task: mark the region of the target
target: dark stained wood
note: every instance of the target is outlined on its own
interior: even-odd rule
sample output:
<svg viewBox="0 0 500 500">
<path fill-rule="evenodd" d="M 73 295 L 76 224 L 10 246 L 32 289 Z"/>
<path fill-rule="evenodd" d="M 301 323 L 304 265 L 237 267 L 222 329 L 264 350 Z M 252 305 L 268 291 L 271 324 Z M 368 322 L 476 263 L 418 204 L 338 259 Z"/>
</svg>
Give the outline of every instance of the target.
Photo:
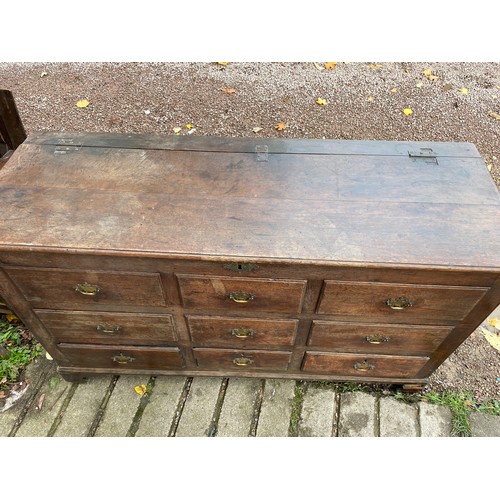
<svg viewBox="0 0 500 500">
<path fill-rule="evenodd" d="M 183 365 L 180 353 L 177 348 L 169 347 L 134 347 L 123 345 L 89 345 L 81 344 L 63 343 L 58 345 L 60 349 L 74 366 L 113 369 L 127 366 L 136 369 L 180 369 Z"/>
<path fill-rule="evenodd" d="M 429 358 L 423 357 L 399 356 L 369 355 L 367 354 L 343 354 L 312 352 L 310 351 L 306 353 L 303 372 L 326 373 L 333 375 L 348 375 L 364 377 L 387 377 L 388 379 L 402 377 L 415 377 L 420 369 L 423 367 Z M 363 371 L 355 368 L 355 366 L 362 367 L 365 362 L 373 368 Z"/>
<path fill-rule="evenodd" d="M 462 287 L 446 287 L 430 285 L 408 285 L 385 283 L 361 283 L 326 281 L 318 310 L 318 314 L 326 314 L 352 317 L 362 321 L 382 321 L 390 323 L 442 323 L 446 321 L 459 321 L 466 317 L 488 290 L 484 288 Z M 411 306 L 401 310 L 395 310 L 385 303 L 388 299 L 404 297 L 411 302 Z"/>
<path fill-rule="evenodd" d="M 171 315 L 152 315 L 137 313 L 81 312 L 77 311 L 35 310 L 36 314 L 53 336 L 56 341 L 69 343 L 78 342 L 96 344 L 118 344 L 159 345 L 172 343 L 177 340 L 172 317 Z"/>
<path fill-rule="evenodd" d="M 257 347 L 270 347 L 282 345 L 293 345 L 298 324 L 298 320 L 276 320 L 235 317 L 193 316 L 188 315 L 187 320 L 193 344 L 199 346 L 211 346 L 244 348 Z"/>
<path fill-rule="evenodd" d="M 248 278 L 243 279 L 211 276 L 213 277 L 183 275 L 177 275 L 184 307 L 191 309 L 209 309 L 244 312 L 258 311 L 300 313 L 302 306 L 302 302 L 306 285 L 306 281 L 260 279 Z M 231 294 L 241 292 L 251 295 L 253 298 L 244 303 L 238 303 L 231 299 Z"/>
<path fill-rule="evenodd" d="M 264 369 L 270 369 L 278 371 L 286 371 L 290 360 L 291 352 L 281 351 L 240 350 L 226 349 L 199 348 L 194 348 L 195 357 L 197 361 L 199 368 L 204 369 L 228 370 L 238 372 L 250 370 L 252 371 Z"/>
<path fill-rule="evenodd" d="M 428 356 L 433 353 L 451 331 L 453 327 L 431 326 L 424 326 L 376 324 L 341 322 L 328 322 L 315 320 L 307 345 L 316 349 L 344 353 L 387 354 L 410 355 L 421 355 Z"/>
<path fill-rule="evenodd" d="M 8 147 L 10 149 L 15 150 L 26 138 L 26 134 L 20 117 L 17 108 L 12 92 L 8 90 L 0 89 L 0 135 L 2 140 Z"/>
<path fill-rule="evenodd" d="M 101 272 L 89 270 L 73 271 L 50 269 L 12 269 L 7 271 L 22 291 L 27 300 L 36 308 L 98 310 L 109 305 L 132 306 L 150 305 L 157 306 L 165 306 L 165 300 L 158 274 Z M 75 290 L 75 286 L 86 283 L 98 286 L 101 290 L 94 296 L 86 296 Z"/>
</svg>

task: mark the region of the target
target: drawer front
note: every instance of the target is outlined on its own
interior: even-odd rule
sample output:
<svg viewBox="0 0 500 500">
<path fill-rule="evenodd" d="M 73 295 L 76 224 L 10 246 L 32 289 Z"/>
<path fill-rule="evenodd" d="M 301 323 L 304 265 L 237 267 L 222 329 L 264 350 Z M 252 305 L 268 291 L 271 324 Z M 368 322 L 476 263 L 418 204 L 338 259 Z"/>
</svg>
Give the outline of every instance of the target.
<svg viewBox="0 0 500 500">
<path fill-rule="evenodd" d="M 379 377 L 408 378 L 413 378 L 427 362 L 429 358 L 425 357 L 409 357 L 359 354 L 338 354 L 314 352 L 308 351 L 306 354 L 302 371 L 306 372 L 344 376 L 363 376 L 375 378 Z"/>
<path fill-rule="evenodd" d="M 114 305 L 123 306 L 166 306 L 159 273 L 127 273 L 92 271 L 72 271 L 57 269 L 9 269 L 8 273 L 19 287 L 27 299 L 37 308 L 66 309 L 100 309 L 104 306 Z"/>
<path fill-rule="evenodd" d="M 84 312 L 80 311 L 70 312 L 39 310 L 34 311 L 57 342 L 79 343 L 116 344 L 154 345 L 174 342 L 177 340 L 172 315 L 138 314 L 95 312 Z"/>
<path fill-rule="evenodd" d="M 179 282 L 183 303 L 186 308 L 192 308 L 213 310 L 278 312 L 287 313 L 299 313 L 302 307 L 302 303 L 307 281 L 291 280 L 251 279 L 178 275 Z"/>
<path fill-rule="evenodd" d="M 298 320 L 266 320 L 232 317 L 228 318 L 200 316 L 186 316 L 192 340 L 195 345 L 210 345 L 224 347 L 263 347 L 277 345 L 293 345 L 298 324 Z"/>
<path fill-rule="evenodd" d="M 414 355 L 430 355 L 452 331 L 453 327 L 421 326 L 377 324 L 348 323 L 320 321 L 314 321 L 308 341 L 308 346 L 325 349 L 332 352 Z"/>
<path fill-rule="evenodd" d="M 176 348 L 154 347 L 138 347 L 106 345 L 86 345 L 66 343 L 61 343 L 58 347 L 71 362 L 73 366 L 92 368 L 114 368 L 155 369 L 179 369 L 183 368 L 183 363 L 180 351 Z"/>
<path fill-rule="evenodd" d="M 321 314 L 325 314 L 356 318 L 366 321 L 380 320 L 384 322 L 401 323 L 430 323 L 455 322 L 463 319 L 478 302 L 488 290 L 487 288 L 459 287 L 448 287 L 444 286 L 382 283 L 359 283 L 335 281 L 325 281 L 322 297 L 317 312 Z"/>
<path fill-rule="evenodd" d="M 193 349 L 198 366 L 202 369 L 208 369 L 226 371 L 226 370 L 243 371 L 248 370 L 252 371 L 257 370 L 282 371 L 287 371 L 292 352 L 278 351 L 242 350 L 199 348 Z"/>
</svg>

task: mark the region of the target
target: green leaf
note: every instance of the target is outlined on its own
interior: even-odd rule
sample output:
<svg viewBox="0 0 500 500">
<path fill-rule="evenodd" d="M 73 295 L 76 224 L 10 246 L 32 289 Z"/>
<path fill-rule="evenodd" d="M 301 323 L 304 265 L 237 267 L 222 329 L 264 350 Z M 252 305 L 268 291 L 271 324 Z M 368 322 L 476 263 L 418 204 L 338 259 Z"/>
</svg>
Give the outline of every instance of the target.
<svg viewBox="0 0 500 500">
<path fill-rule="evenodd" d="M 52 376 L 50 380 L 50 388 L 54 390 L 56 389 L 59 380 L 57 376 Z"/>
</svg>

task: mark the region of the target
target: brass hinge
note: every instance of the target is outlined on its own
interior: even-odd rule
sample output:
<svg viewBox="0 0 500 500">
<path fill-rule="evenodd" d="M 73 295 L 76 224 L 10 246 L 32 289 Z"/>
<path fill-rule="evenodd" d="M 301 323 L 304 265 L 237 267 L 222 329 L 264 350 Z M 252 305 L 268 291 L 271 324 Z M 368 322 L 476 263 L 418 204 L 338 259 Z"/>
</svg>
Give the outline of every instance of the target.
<svg viewBox="0 0 500 500">
<path fill-rule="evenodd" d="M 268 146 L 266 145 L 258 145 L 255 147 L 256 157 L 257 161 L 262 162 L 267 162 L 268 160 Z"/>
<path fill-rule="evenodd" d="M 408 152 L 410 158 L 416 159 L 423 159 L 427 163 L 438 164 L 437 158 L 438 154 L 431 149 L 433 148 L 421 148 L 417 150 L 413 150 Z"/>
</svg>

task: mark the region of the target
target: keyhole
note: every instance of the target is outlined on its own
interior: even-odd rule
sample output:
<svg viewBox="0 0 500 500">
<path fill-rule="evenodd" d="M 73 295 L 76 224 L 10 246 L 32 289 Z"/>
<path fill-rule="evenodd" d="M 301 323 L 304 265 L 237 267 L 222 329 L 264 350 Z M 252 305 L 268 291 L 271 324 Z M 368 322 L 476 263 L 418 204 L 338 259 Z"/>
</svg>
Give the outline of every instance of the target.
<svg viewBox="0 0 500 500">
<path fill-rule="evenodd" d="M 238 264 L 238 270 L 242 270 L 243 268 L 242 264 Z"/>
</svg>

